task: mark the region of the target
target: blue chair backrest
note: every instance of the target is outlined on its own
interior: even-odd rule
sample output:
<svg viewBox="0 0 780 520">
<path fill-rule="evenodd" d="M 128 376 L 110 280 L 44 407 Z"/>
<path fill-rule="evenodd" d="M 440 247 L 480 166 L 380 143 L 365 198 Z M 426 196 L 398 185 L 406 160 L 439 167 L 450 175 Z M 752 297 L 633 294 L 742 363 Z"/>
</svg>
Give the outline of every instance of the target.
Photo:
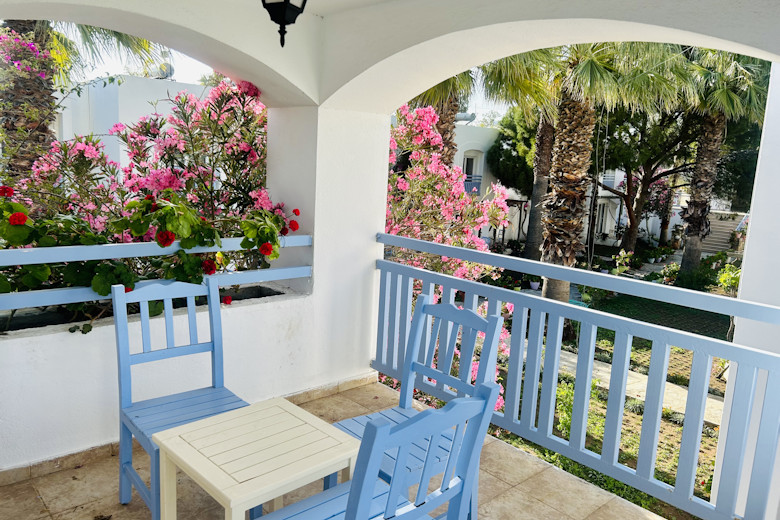
<svg viewBox="0 0 780 520">
<path fill-rule="evenodd" d="M 470 309 L 461 309 L 450 303 L 432 304 L 430 294 L 421 294 L 417 299 L 405 355 L 401 391 L 400 407 L 411 408 L 414 388 L 446 400 L 475 394 L 475 385 L 494 381 L 498 345 L 503 319 L 500 315 L 491 315 L 484 318 Z M 475 359 L 476 344 L 480 332 L 485 333 L 477 373 L 472 377 L 472 363 Z M 456 350 L 460 352 L 457 371 L 455 367 Z"/>
<path fill-rule="evenodd" d="M 176 357 L 207 352 L 211 352 L 212 376 L 212 385 L 218 388 L 223 386 L 222 331 L 218 286 L 216 280 L 208 278 L 205 285 L 199 285 L 169 280 L 163 280 L 137 285 L 135 290 L 125 293 L 123 285 L 112 285 L 112 300 L 114 313 L 119 374 L 120 403 L 122 409 L 132 405 L 132 389 L 131 366 Z M 188 342 L 177 346 L 174 335 L 173 299 L 186 298 L 189 332 Z M 151 340 L 149 302 L 162 301 L 165 330 L 165 342 L 162 347 L 153 349 Z M 127 305 L 131 303 L 139 303 L 141 330 L 142 352 L 131 353 L 128 323 Z M 210 341 L 200 341 L 198 336 L 195 299 L 200 296 L 207 297 L 210 322 Z"/>
<path fill-rule="evenodd" d="M 466 518 L 470 510 L 470 501 L 477 476 L 481 448 L 499 391 L 497 383 L 478 385 L 474 396 L 454 399 L 443 408 L 427 410 L 395 426 L 382 417 L 367 424 L 357 461 L 346 510 L 346 520 L 372 518 L 383 513 L 385 518 L 413 520 L 428 515 L 443 504 L 449 503 L 446 519 L 453 520 Z M 396 461 L 389 488 L 385 496 L 378 500 L 374 498 L 384 454 L 387 450 L 397 451 Z M 418 473 L 409 472 L 407 468 L 410 451 L 421 446 L 427 446 L 424 469 Z M 430 480 L 437 475 L 435 467 L 443 478 L 434 491 L 429 491 Z M 445 441 L 445 432 L 453 437 L 452 445 L 449 451 L 439 448 Z M 418 485 L 416 495 L 409 498 L 409 486 Z M 405 503 L 408 497 L 413 503 Z"/>
</svg>

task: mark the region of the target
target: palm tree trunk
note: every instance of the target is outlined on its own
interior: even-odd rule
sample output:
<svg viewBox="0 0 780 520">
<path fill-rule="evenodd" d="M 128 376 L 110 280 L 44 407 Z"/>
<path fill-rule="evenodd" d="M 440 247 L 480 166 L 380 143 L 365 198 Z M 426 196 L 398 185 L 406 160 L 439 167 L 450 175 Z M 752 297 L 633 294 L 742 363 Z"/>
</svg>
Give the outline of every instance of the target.
<svg viewBox="0 0 780 520">
<path fill-rule="evenodd" d="M 541 256 L 541 248 L 543 239 L 542 218 L 543 211 L 541 206 L 543 198 L 547 195 L 549 183 L 549 177 L 552 159 L 552 152 L 554 141 L 554 127 L 541 116 L 536 135 L 534 163 L 534 177 L 532 194 L 530 204 L 527 239 L 521 256 L 526 259 L 539 260 Z"/>
<path fill-rule="evenodd" d="M 28 175 L 35 160 L 47 151 L 54 137 L 51 125 L 56 115 L 56 101 L 54 95 L 53 75 L 49 69 L 43 78 L 36 74 L 20 75 L 14 74 L 11 84 L 0 90 L 0 94 L 5 104 L 0 115 L 0 123 L 6 135 L 3 145 L 4 161 L 7 165 L 5 174 L 11 178 Z M 40 50 L 47 48 L 51 33 L 47 25 L 31 20 L 5 20 L 5 26 L 21 35 L 33 33 L 33 40 Z"/>
<path fill-rule="evenodd" d="M 584 203 L 588 186 L 588 172 L 591 161 L 593 132 L 595 125 L 595 109 L 586 101 L 574 100 L 564 88 L 559 106 L 558 124 L 556 128 L 550 176 L 551 193 L 544 198 L 543 236 L 542 261 L 572 267 L 576 261 L 576 254 L 584 249 L 580 236 L 583 230 L 583 222 L 585 211 Z M 568 301 L 568 290 L 558 285 L 563 284 L 568 288 L 568 282 L 545 280 L 545 289 L 542 291 L 563 301 Z"/>
<path fill-rule="evenodd" d="M 454 139 L 455 139 L 456 118 L 459 108 L 459 102 L 457 96 L 450 96 L 447 100 L 434 106 L 439 118 L 439 120 L 436 125 L 438 131 L 442 137 L 442 148 L 441 159 L 442 163 L 452 167 L 457 149 Z"/>
<path fill-rule="evenodd" d="M 700 137 L 698 141 L 697 155 L 691 182 L 691 196 L 688 205 L 683 211 L 681 216 L 686 223 L 686 241 L 681 266 L 681 272 L 691 273 L 698 267 L 701 259 L 702 240 L 710 234 L 710 225 L 708 217 L 713 189 L 717 174 L 717 164 L 726 127 L 726 119 L 724 114 L 719 113 L 704 115 Z"/>
</svg>

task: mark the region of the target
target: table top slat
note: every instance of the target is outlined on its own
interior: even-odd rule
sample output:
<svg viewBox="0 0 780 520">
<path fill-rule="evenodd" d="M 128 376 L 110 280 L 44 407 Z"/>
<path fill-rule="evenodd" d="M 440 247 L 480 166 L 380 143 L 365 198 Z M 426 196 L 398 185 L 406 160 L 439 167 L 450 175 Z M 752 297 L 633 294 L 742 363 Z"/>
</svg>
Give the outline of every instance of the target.
<svg viewBox="0 0 780 520">
<path fill-rule="evenodd" d="M 207 438 L 197 440 L 198 444 L 192 443 L 205 456 L 212 457 L 229 450 L 248 445 L 258 441 L 294 430 L 301 426 L 307 426 L 309 430 L 314 430 L 314 426 L 308 425 L 297 417 L 288 416 L 274 424 L 261 423 L 255 428 L 245 429 L 245 426 L 217 434 L 213 434 Z"/>
</svg>

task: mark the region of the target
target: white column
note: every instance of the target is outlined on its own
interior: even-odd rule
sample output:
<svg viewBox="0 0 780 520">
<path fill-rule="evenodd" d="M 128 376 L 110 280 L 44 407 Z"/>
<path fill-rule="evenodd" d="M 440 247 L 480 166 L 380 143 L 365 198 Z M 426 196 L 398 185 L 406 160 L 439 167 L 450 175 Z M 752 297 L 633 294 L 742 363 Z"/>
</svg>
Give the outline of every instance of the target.
<svg viewBox="0 0 780 520">
<path fill-rule="evenodd" d="M 780 306 L 780 279 L 778 275 L 778 262 L 780 258 L 780 234 L 778 230 L 777 195 L 780 191 L 780 67 L 776 62 L 772 67 L 768 98 L 750 212 L 750 217 L 738 298 L 742 299 Z M 751 320 L 737 318 L 734 343 L 780 354 L 780 325 L 772 325 Z M 776 461 L 767 519 L 777 518 L 780 501 L 780 464 Z M 744 459 L 751 464 L 755 453 L 755 441 L 760 410 L 754 409 L 751 419 L 751 433 Z M 733 389 L 731 378 L 727 389 L 724 410 L 723 424 L 727 425 Z M 742 511 L 746 501 L 748 483 L 745 479 L 740 494 L 737 512 Z M 757 398 L 762 398 L 765 381 L 758 380 Z M 720 461 L 723 443 L 719 442 L 718 461 Z M 721 438 L 727 434 L 727 429 L 721 428 Z"/>
<path fill-rule="evenodd" d="M 390 116 L 313 107 L 269 109 L 268 170 L 268 186 L 273 200 L 281 200 L 301 210 L 300 231 L 313 234 L 313 251 L 298 253 L 311 255 L 313 277 L 311 287 L 309 314 L 300 316 L 300 326 L 311 329 L 312 344 L 307 347 L 307 357 L 290 361 L 313 369 L 320 370 L 323 380 L 334 382 L 368 373 L 375 343 L 378 300 L 378 278 L 374 262 L 382 256 L 382 247 L 376 241 L 376 233 L 384 231 Z"/>
</svg>

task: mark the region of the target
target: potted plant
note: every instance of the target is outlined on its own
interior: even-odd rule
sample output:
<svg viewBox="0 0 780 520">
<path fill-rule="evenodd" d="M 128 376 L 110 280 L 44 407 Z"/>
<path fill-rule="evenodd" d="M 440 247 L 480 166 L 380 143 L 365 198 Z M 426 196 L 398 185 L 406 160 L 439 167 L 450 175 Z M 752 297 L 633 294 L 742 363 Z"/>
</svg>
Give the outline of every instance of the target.
<svg viewBox="0 0 780 520">
<path fill-rule="evenodd" d="M 527 274 L 526 273 L 525 278 L 529 283 L 530 288 L 533 290 L 538 290 L 540 285 L 541 279 L 538 275 Z"/>
</svg>

